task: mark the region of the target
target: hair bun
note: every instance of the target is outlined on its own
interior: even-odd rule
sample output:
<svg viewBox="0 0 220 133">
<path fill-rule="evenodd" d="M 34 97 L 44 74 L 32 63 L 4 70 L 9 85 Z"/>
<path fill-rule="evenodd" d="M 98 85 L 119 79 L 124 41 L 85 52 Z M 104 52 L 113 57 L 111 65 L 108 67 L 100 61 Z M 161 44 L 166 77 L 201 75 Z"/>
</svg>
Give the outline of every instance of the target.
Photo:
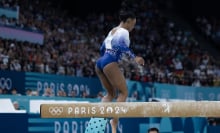
<svg viewBox="0 0 220 133">
<path fill-rule="evenodd" d="M 119 20 L 125 22 L 128 18 L 132 18 L 132 19 L 136 18 L 135 14 L 131 11 L 133 10 L 120 10 L 119 15 Z"/>
</svg>

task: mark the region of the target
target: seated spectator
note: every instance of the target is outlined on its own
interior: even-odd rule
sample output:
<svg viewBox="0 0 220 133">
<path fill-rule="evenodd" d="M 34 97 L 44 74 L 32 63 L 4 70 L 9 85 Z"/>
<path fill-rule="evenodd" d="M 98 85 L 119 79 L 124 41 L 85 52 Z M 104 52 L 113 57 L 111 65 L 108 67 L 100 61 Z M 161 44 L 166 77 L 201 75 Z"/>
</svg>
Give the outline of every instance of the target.
<svg viewBox="0 0 220 133">
<path fill-rule="evenodd" d="M 13 104 L 13 105 L 15 109 L 16 110 L 20 110 L 20 107 L 18 101 L 14 101 Z"/>
<path fill-rule="evenodd" d="M 195 87 L 201 87 L 201 84 L 199 79 L 197 78 L 193 81 L 192 86 Z"/>
<path fill-rule="evenodd" d="M 0 95 L 3 94 L 3 90 L 0 86 Z"/>
<path fill-rule="evenodd" d="M 208 117 L 207 119 L 210 126 L 216 126 L 220 125 L 220 118 L 212 117 Z"/>
<path fill-rule="evenodd" d="M 20 96 L 22 95 L 18 93 L 16 88 L 12 88 L 11 90 L 11 94 L 14 95 Z"/>
<path fill-rule="evenodd" d="M 4 88 L 2 92 L 2 94 L 6 94 L 6 95 L 10 94 L 8 89 Z"/>
<path fill-rule="evenodd" d="M 62 97 L 66 97 L 67 96 L 65 91 L 63 90 L 58 90 L 57 95 L 58 96 Z"/>
<path fill-rule="evenodd" d="M 159 129 L 154 127 L 150 128 L 149 128 L 147 132 L 148 133 L 159 133 Z"/>
<path fill-rule="evenodd" d="M 47 97 L 51 97 L 55 96 L 53 90 L 52 89 L 48 87 L 49 88 L 44 89 L 44 93 L 41 95 Z"/>
<path fill-rule="evenodd" d="M 32 90 L 32 96 L 39 96 L 39 92 L 37 91 Z"/>
<path fill-rule="evenodd" d="M 27 97 L 28 96 L 32 96 L 32 90 L 29 88 L 27 88 L 25 93 Z"/>
</svg>

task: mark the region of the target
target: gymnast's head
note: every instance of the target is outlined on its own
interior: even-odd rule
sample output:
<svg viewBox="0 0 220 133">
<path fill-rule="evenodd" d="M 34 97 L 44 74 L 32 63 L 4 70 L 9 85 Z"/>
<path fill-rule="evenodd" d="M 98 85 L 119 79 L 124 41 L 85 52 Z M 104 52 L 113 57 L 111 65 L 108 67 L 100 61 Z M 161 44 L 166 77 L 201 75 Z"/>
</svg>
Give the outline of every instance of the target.
<svg viewBox="0 0 220 133">
<path fill-rule="evenodd" d="M 136 23 L 136 18 L 135 14 L 131 11 L 127 10 L 122 10 L 119 12 L 119 16 L 120 24 L 121 26 L 129 31 L 133 31 L 132 30 L 134 27 Z"/>
</svg>

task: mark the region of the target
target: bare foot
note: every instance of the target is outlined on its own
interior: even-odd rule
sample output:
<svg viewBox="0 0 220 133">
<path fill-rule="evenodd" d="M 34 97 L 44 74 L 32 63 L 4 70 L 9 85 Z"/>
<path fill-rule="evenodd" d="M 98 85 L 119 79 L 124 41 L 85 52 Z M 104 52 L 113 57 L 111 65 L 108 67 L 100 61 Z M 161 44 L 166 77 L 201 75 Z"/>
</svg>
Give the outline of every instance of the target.
<svg viewBox="0 0 220 133">
<path fill-rule="evenodd" d="M 110 120 L 110 121 L 112 132 L 113 133 L 117 133 L 117 121 L 116 121 L 113 119 Z"/>
<path fill-rule="evenodd" d="M 101 98 L 103 99 L 100 101 L 105 102 L 111 102 L 113 99 L 113 97 L 109 95 L 107 95 Z"/>
</svg>

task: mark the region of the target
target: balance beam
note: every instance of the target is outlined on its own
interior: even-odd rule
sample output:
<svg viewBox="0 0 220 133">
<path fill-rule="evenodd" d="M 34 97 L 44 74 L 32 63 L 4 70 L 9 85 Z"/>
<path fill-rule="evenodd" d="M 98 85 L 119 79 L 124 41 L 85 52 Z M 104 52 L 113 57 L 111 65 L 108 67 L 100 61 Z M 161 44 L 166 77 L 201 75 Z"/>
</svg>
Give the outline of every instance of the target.
<svg viewBox="0 0 220 133">
<path fill-rule="evenodd" d="M 116 117 L 121 117 L 119 118 L 126 117 L 220 117 L 220 101 L 179 101 L 177 102 L 110 102 L 102 103 L 104 102 L 94 103 L 84 103 L 52 104 L 41 104 L 40 109 L 41 118 L 80 118 L 101 117 L 105 118 Z"/>
</svg>

